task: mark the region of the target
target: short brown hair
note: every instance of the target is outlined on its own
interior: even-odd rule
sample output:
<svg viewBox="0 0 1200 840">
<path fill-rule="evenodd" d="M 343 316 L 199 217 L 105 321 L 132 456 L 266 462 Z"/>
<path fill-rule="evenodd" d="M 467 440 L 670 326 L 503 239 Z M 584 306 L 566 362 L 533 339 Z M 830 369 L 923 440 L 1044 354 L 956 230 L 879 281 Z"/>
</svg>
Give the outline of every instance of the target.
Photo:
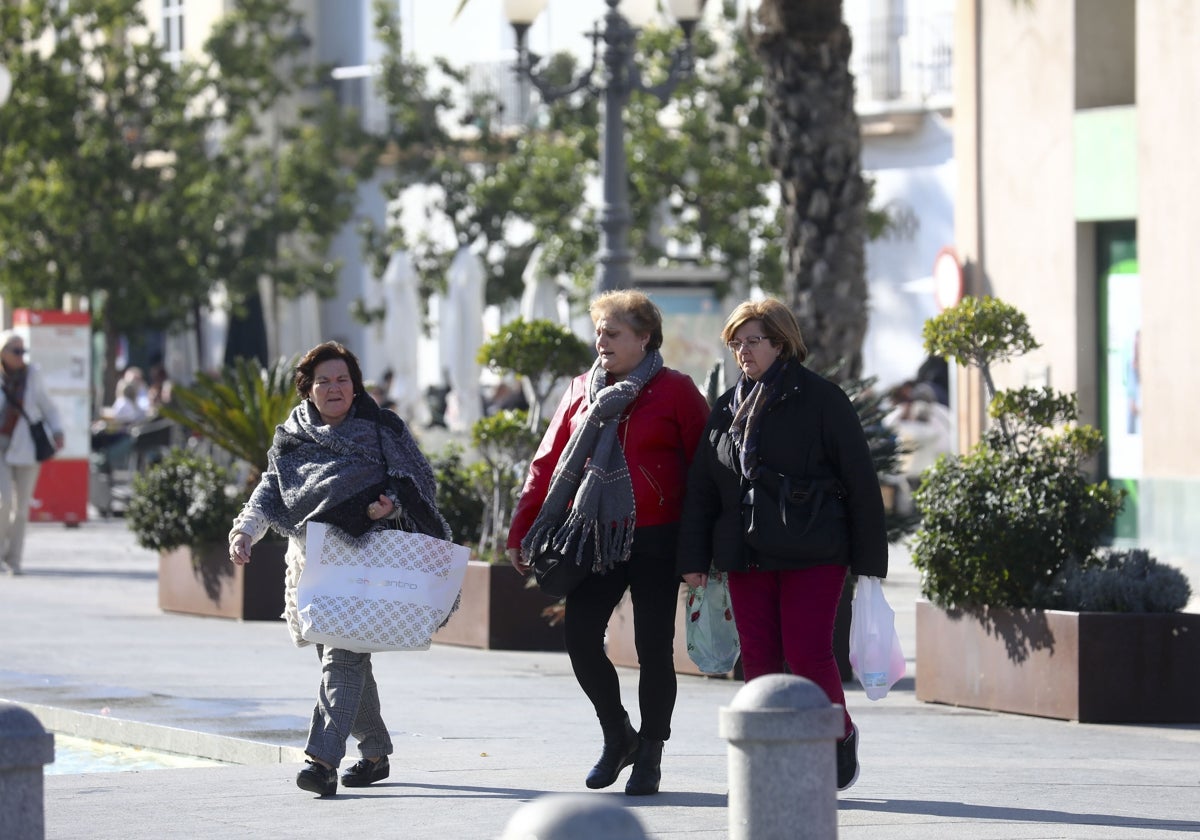
<svg viewBox="0 0 1200 840">
<path fill-rule="evenodd" d="M 352 381 L 352 385 L 355 396 L 364 392 L 364 383 L 360 365 L 356 356 L 341 344 L 335 341 L 328 341 L 314 347 L 303 356 L 296 366 L 293 379 L 298 394 L 303 400 L 310 397 L 314 377 L 315 367 L 326 361 L 340 359 L 346 362 Z"/>
<path fill-rule="evenodd" d="M 779 301 L 770 297 L 756 301 L 746 301 L 738 305 L 729 316 L 722 330 L 721 340 L 726 343 L 730 342 L 739 328 L 749 321 L 757 320 L 762 323 L 764 336 L 774 345 L 781 348 L 781 357 L 785 359 L 794 359 L 804 363 L 809 353 L 803 340 L 799 326 L 792 311 Z"/>
<path fill-rule="evenodd" d="M 594 323 L 604 318 L 610 318 L 620 321 L 628 326 L 637 334 L 649 334 L 646 350 L 658 350 L 663 344 L 662 317 L 661 311 L 645 293 L 634 289 L 605 292 L 593 299 L 589 307 L 589 313 Z"/>
</svg>

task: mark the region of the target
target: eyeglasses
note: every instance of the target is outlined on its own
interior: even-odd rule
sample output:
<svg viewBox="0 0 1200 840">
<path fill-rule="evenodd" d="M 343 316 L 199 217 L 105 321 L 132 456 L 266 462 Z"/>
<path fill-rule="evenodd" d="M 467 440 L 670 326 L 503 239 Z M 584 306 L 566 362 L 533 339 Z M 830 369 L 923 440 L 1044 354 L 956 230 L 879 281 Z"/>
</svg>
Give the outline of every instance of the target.
<svg viewBox="0 0 1200 840">
<path fill-rule="evenodd" d="M 732 353 L 739 353 L 742 349 L 747 348 L 753 351 L 764 341 L 769 341 L 768 337 L 760 335 L 756 336 L 749 336 L 742 340 L 735 339 L 727 342 L 727 346 Z"/>
<path fill-rule="evenodd" d="M 7 347 L 3 349 L 8 352 L 18 356 L 23 355 L 27 352 L 25 347 Z"/>
</svg>

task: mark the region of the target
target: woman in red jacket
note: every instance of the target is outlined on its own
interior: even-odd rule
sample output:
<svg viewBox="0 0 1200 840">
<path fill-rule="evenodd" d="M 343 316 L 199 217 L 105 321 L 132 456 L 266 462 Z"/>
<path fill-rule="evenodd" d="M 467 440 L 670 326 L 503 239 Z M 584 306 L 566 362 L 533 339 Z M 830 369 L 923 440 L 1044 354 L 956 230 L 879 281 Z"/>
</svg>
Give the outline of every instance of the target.
<svg viewBox="0 0 1200 840">
<path fill-rule="evenodd" d="M 602 755 L 585 780 L 590 789 L 609 787 L 624 767 L 634 764 L 625 792 L 632 796 L 658 793 L 663 743 L 668 739 L 676 694 L 673 646 L 679 579 L 674 567 L 678 529 L 688 468 L 709 412 L 706 402 L 690 377 L 662 365 L 662 314 L 645 294 L 631 289 L 602 294 L 590 304 L 598 356 L 590 371 L 572 380 L 532 461 L 507 540 L 509 560 L 520 573 L 529 574 L 532 552 L 545 545 L 592 570 L 566 597 L 565 642 L 577 680 L 595 708 L 605 738 Z M 617 674 L 604 649 L 604 636 L 610 617 L 627 589 L 631 591 L 636 649 L 640 665 L 640 732 L 632 727 L 622 702 Z"/>
</svg>

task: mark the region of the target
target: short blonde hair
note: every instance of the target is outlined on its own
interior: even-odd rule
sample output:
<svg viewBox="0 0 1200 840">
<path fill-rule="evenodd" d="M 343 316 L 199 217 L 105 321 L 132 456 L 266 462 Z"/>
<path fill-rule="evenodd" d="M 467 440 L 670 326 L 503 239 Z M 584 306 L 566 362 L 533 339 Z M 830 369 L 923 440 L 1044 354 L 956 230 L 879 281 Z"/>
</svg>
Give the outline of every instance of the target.
<svg viewBox="0 0 1200 840">
<path fill-rule="evenodd" d="M 589 307 L 589 312 L 594 324 L 605 318 L 618 320 L 628 326 L 637 334 L 648 334 L 649 339 L 646 345 L 646 350 L 658 350 L 663 344 L 662 317 L 661 311 L 646 294 L 638 290 L 628 289 L 606 292 L 593 299 Z"/>
<path fill-rule="evenodd" d="M 808 350 L 803 340 L 799 326 L 792 311 L 778 300 L 770 298 L 756 301 L 746 301 L 738 305 L 729 316 L 721 332 L 721 339 L 725 344 L 733 340 L 735 333 L 747 322 L 756 320 L 761 322 L 764 336 L 774 345 L 780 347 L 782 359 L 794 359 L 804 363 L 808 355 Z"/>
</svg>

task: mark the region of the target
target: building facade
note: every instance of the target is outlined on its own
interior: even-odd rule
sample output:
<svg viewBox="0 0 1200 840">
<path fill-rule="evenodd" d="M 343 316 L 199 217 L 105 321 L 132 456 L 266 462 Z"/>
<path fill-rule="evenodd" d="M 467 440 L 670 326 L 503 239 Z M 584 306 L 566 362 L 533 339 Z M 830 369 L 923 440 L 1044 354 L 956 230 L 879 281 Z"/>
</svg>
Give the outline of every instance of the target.
<svg viewBox="0 0 1200 840">
<path fill-rule="evenodd" d="M 1025 312 L 1042 348 L 1005 366 L 997 379 L 1000 386 L 1043 385 L 1077 393 L 1084 420 L 1104 430 L 1107 447 L 1095 467 L 1098 474 L 1130 492 L 1115 535 L 1118 541 L 1144 546 L 1200 582 L 1200 435 L 1194 420 L 1200 400 L 1192 361 L 1200 350 L 1200 335 L 1188 321 L 1200 308 L 1200 293 L 1188 275 L 1200 210 L 1194 201 L 1200 182 L 1194 151 L 1200 115 L 1192 105 L 1200 91 L 1200 6 L 1190 0 L 1066 0 L 1025 4 L 958 0 L 956 11 L 956 114 L 954 138 L 959 173 L 954 237 L 971 293 L 997 295 Z M 980 425 L 979 384 L 963 376 L 960 427 L 964 443 Z"/>
</svg>

